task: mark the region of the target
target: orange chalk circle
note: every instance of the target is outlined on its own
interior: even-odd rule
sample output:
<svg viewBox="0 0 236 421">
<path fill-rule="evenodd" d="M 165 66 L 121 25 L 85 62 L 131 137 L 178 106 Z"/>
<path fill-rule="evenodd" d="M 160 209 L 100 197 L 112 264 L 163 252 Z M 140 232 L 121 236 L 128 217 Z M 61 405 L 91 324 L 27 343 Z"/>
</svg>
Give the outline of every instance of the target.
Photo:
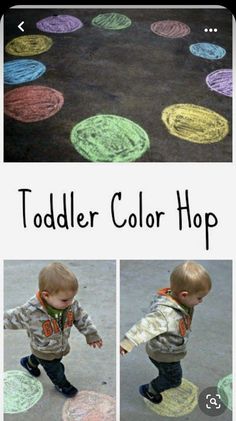
<svg viewBox="0 0 236 421">
<path fill-rule="evenodd" d="M 65 404 L 63 408 L 62 420 L 65 421 L 116 421 L 116 412 L 115 399 L 109 396 L 104 394 L 100 394 L 92 391 L 81 391 L 72 399 L 68 399 Z"/>
<path fill-rule="evenodd" d="M 63 106 L 64 100 L 63 94 L 54 89 L 44 86 L 31 85 L 17 88 L 9 91 L 5 94 L 4 101 L 4 111 L 6 115 L 19 121 L 26 123 L 37 122 L 48 118 L 52 116 L 58 112 L 61 108 Z"/>
<path fill-rule="evenodd" d="M 44 35 L 24 35 L 26 36 L 21 36 L 13 39 L 6 45 L 5 50 L 8 54 L 16 56 L 23 56 L 21 57 L 38 55 L 47 51 L 51 48 L 53 42 L 51 38 Z"/>
<path fill-rule="evenodd" d="M 164 21 L 159 21 L 152 23 L 151 27 L 151 31 L 157 35 L 164 37 L 171 38 L 181 38 L 189 34 L 191 30 L 189 26 L 179 21 L 169 20 L 162 20 Z"/>
<path fill-rule="evenodd" d="M 164 109 L 162 113 L 162 120 L 170 133 L 177 137 L 194 143 L 205 144 L 209 144 L 219 142 L 223 140 L 229 131 L 228 121 L 221 115 L 207 108 L 191 104 L 174 104 Z"/>
<path fill-rule="evenodd" d="M 153 411 L 157 414 L 161 416 L 170 417 L 178 417 L 186 415 L 192 412 L 197 405 L 198 401 L 198 387 L 192 383 L 185 379 L 182 379 L 182 382 L 180 386 L 176 388 L 172 388 L 163 392 L 162 391 L 163 401 L 159 404 L 153 404 L 148 400 L 144 398 L 145 404 Z"/>
</svg>

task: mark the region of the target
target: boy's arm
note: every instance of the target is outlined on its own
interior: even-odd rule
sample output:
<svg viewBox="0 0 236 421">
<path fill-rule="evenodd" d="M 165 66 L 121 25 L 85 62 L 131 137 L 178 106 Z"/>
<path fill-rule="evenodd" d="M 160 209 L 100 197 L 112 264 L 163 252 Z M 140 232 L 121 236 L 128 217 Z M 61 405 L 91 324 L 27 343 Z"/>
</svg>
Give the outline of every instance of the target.
<svg viewBox="0 0 236 421">
<path fill-rule="evenodd" d="M 128 331 L 123 339 L 120 344 L 121 346 L 121 354 L 123 350 L 129 352 L 135 347 L 143 343 L 147 342 L 153 338 L 167 331 L 167 321 L 165 317 L 159 309 L 158 311 L 154 312 L 148 314 L 143 318 Z"/>
<path fill-rule="evenodd" d="M 28 313 L 26 307 L 26 305 L 22 305 L 4 312 L 4 329 L 26 329 L 28 326 Z"/>
<path fill-rule="evenodd" d="M 97 342 L 101 343 L 101 338 L 98 333 L 96 328 L 87 312 L 81 308 L 78 302 L 76 302 L 76 304 L 74 312 L 74 322 L 73 322 L 75 326 L 79 331 L 79 332 L 83 334 L 86 338 L 87 343 L 90 344 Z"/>
</svg>

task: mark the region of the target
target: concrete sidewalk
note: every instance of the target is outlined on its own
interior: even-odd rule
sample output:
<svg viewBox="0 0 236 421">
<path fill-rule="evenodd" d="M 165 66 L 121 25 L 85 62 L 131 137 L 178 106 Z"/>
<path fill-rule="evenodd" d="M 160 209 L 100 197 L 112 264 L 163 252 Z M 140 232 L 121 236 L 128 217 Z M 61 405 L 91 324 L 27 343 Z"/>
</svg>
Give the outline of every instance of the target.
<svg viewBox="0 0 236 421">
<path fill-rule="evenodd" d="M 199 388 L 199 393 L 205 388 L 217 385 L 218 381 L 232 372 L 232 265 L 230 261 L 205 260 L 207 261 L 199 261 L 210 273 L 212 280 L 212 289 L 208 296 L 195 309 L 192 326 L 192 331 L 188 345 L 188 355 L 182 360 L 183 376 Z M 169 277 L 174 267 L 183 261 L 164 260 L 162 261 L 121 261 L 121 276 L 121 339 L 129 328 L 149 311 L 149 304 L 153 295 L 160 288 L 169 286 Z M 147 383 L 157 376 L 157 372 L 149 360 L 143 344 L 125 356 L 121 356 L 121 400 L 120 421 L 133 421 L 170 420 L 170 417 L 161 417 L 148 409 L 138 391 L 139 385 Z M 213 418 L 203 414 L 198 405 L 191 414 L 177 418 L 180 421 L 205 421 Z M 232 412 L 228 409 L 216 419 L 227 421 L 232 421 Z"/>
<path fill-rule="evenodd" d="M 87 345 L 84 336 L 79 333 L 76 328 L 72 328 L 70 340 L 71 351 L 63 360 L 68 380 L 80 390 L 90 390 L 115 397 L 116 376 L 115 347 L 116 338 L 115 333 L 116 300 L 115 296 L 116 290 L 116 266 L 115 261 L 61 261 L 69 267 L 78 277 L 80 284 L 80 289 L 77 296 L 83 308 L 88 312 L 95 324 L 104 342 L 103 349 L 92 349 Z M 26 302 L 37 290 L 37 282 L 39 271 L 51 261 L 30 261 L 4 261 L 4 306 L 6 310 Z M 31 408 L 26 412 L 15 414 L 5 414 L 5 421 L 35 421 L 39 420 L 54 421 L 61 420 L 63 405 L 67 399 L 57 392 L 42 368 L 39 379 L 43 385 L 44 390 L 43 397 Z M 30 353 L 29 341 L 26 332 L 22 330 L 4 330 L 4 348 L 5 352 L 4 371 L 11 370 L 24 370 L 19 363 L 20 358 Z"/>
</svg>

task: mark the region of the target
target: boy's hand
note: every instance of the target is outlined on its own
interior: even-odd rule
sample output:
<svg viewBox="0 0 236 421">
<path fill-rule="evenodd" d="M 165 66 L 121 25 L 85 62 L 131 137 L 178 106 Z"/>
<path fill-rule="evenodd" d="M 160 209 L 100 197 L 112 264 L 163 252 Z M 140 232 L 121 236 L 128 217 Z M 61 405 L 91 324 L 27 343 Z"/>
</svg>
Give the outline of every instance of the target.
<svg viewBox="0 0 236 421">
<path fill-rule="evenodd" d="M 121 346 L 120 347 L 120 354 L 123 355 L 127 354 L 129 352 L 127 351 Z"/>
<path fill-rule="evenodd" d="M 90 343 L 89 342 L 89 346 L 93 346 L 91 347 L 95 348 L 98 347 L 96 348 L 101 348 L 103 346 L 103 342 L 101 338 L 100 340 Z"/>
</svg>

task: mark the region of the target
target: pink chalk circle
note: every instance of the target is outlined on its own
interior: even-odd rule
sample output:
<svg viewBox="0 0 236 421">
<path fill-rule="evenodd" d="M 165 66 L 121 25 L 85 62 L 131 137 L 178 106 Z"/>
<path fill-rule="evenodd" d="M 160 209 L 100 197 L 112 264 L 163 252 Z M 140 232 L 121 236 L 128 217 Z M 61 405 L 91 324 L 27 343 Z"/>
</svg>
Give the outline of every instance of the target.
<svg viewBox="0 0 236 421">
<path fill-rule="evenodd" d="M 54 89 L 45 86 L 31 85 L 29 86 L 25 86 L 14 89 L 7 92 L 4 97 L 4 111 L 6 115 L 16 120 L 26 123 L 37 122 L 51 117 L 59 111 L 63 105 L 64 99 L 62 93 Z"/>
<path fill-rule="evenodd" d="M 210 89 L 228 97 L 232 97 L 232 69 L 221 69 L 213 72 L 209 74 L 206 78 L 206 83 Z"/>
<path fill-rule="evenodd" d="M 64 421 L 116 421 L 116 410 L 115 399 L 109 396 L 104 394 L 100 394 L 92 391 L 81 391 L 73 398 L 67 400 L 63 408 L 62 419 Z"/>
<path fill-rule="evenodd" d="M 54 15 L 48 17 L 41 20 L 36 23 L 36 27 L 41 31 L 51 33 L 67 33 L 75 31 L 83 26 L 83 23 L 77 18 L 73 16 L 69 15 Z"/>
<path fill-rule="evenodd" d="M 179 21 L 169 20 L 163 20 L 161 21 L 157 21 L 153 23 L 152 22 L 151 28 L 152 32 L 153 32 L 157 35 L 164 37 L 171 38 L 180 38 L 185 36 L 189 34 L 191 30 L 189 26 Z"/>
</svg>

